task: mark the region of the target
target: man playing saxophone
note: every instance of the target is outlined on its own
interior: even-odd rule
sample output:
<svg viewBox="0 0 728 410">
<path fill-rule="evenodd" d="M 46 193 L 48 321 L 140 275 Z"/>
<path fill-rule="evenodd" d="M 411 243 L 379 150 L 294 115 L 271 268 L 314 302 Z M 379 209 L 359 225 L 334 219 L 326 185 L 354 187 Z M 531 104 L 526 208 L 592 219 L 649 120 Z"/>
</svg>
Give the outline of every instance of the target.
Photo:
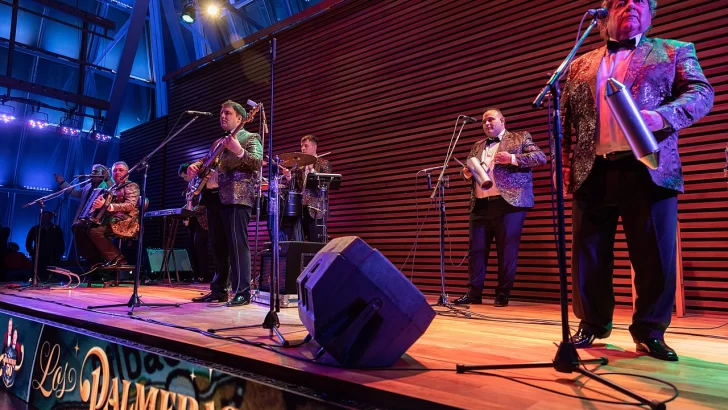
<svg viewBox="0 0 728 410">
<path fill-rule="evenodd" d="M 547 159 L 544 154 L 534 142 L 528 132 L 508 132 L 505 127 L 506 122 L 500 110 L 496 108 L 487 108 L 482 116 L 483 128 L 487 138 L 479 141 L 473 145 L 462 173 L 465 179 L 472 182 L 470 206 L 468 265 L 469 280 L 468 293 L 453 302 L 457 304 L 481 304 L 488 255 L 491 244 L 495 238 L 498 263 L 498 281 L 494 306 L 499 307 L 507 306 L 515 278 L 517 265 L 517 256 L 522 229 L 528 209 L 534 206 L 531 168 L 545 164 Z"/>
</svg>

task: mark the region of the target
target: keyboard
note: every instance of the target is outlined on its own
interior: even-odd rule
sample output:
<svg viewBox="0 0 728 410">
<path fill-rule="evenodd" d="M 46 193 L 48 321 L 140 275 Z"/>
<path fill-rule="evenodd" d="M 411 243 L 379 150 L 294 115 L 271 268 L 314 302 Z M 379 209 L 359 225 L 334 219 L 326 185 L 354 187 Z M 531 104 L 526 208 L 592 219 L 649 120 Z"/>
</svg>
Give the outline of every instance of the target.
<svg viewBox="0 0 728 410">
<path fill-rule="evenodd" d="M 158 218 L 162 217 L 179 218 L 195 218 L 202 215 L 202 213 L 198 211 L 194 211 L 184 208 L 173 208 L 169 209 L 145 212 L 144 216 L 146 218 Z"/>
</svg>

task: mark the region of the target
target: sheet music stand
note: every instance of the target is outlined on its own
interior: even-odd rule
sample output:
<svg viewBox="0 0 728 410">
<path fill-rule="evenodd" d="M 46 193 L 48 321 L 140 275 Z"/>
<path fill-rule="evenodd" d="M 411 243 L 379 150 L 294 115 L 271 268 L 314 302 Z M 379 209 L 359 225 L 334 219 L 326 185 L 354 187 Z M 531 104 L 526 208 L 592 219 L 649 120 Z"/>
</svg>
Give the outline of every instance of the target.
<svg viewBox="0 0 728 410">
<path fill-rule="evenodd" d="M 322 213 L 322 238 L 324 243 L 328 243 L 327 226 L 329 208 L 328 206 L 329 202 L 328 193 L 329 190 L 339 190 L 342 179 L 342 174 L 320 173 L 310 172 L 305 183 L 306 189 L 320 192 L 320 197 L 322 201 L 321 209 L 313 208 Z"/>
</svg>

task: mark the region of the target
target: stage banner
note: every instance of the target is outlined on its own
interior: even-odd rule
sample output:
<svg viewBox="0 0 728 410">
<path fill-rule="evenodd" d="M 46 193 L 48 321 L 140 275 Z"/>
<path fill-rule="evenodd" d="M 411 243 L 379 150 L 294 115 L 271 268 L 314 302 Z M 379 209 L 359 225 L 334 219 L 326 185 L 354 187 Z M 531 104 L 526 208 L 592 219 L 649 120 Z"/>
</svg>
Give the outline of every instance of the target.
<svg viewBox="0 0 728 410">
<path fill-rule="evenodd" d="M 98 409 L 129 410 L 229 410 L 263 408 L 332 408 L 326 404 L 315 399 L 275 387 L 275 382 L 262 383 L 193 363 L 194 359 L 184 356 L 185 360 L 169 355 L 158 354 L 126 341 L 114 342 L 80 333 L 71 328 L 39 323 L 29 319 L 0 313 L 0 323 L 7 324 L 6 334 L 3 340 L 2 367 L 2 386 L 40 410 L 94 410 Z"/>
</svg>

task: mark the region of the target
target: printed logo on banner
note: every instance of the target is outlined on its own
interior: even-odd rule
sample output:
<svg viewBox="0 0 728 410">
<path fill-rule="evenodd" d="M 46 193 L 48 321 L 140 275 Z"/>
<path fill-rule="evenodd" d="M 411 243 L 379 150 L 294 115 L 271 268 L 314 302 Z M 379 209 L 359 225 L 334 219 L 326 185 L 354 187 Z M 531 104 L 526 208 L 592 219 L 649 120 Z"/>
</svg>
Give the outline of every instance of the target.
<svg viewBox="0 0 728 410">
<path fill-rule="evenodd" d="M 2 350 L 0 350 L 0 378 L 2 382 L 1 386 L 10 391 L 15 395 L 25 400 L 27 399 L 27 388 L 32 370 L 32 365 L 34 358 L 34 351 L 41 333 L 42 325 L 38 323 L 0 313 L 0 324 L 7 324 L 5 330 L 2 342 Z"/>
</svg>

